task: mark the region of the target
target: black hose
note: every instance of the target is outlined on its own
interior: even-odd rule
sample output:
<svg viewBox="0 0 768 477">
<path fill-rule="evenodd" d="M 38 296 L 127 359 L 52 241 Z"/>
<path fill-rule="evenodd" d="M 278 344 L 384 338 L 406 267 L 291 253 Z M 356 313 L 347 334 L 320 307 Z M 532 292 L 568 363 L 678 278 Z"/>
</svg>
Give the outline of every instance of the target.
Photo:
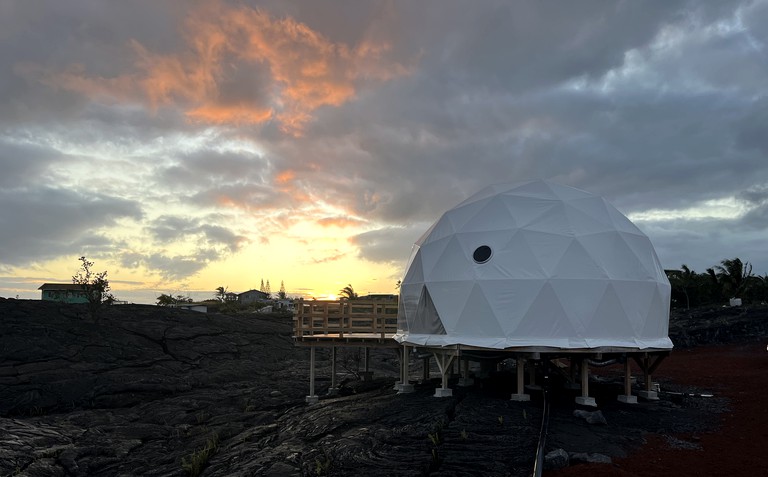
<svg viewBox="0 0 768 477">
<path fill-rule="evenodd" d="M 543 413 L 538 444 L 536 452 L 536 457 L 532 477 L 541 477 L 543 471 L 544 455 L 544 450 L 548 429 L 549 411 L 548 392 L 545 386 L 542 393 L 543 401 Z"/>
</svg>

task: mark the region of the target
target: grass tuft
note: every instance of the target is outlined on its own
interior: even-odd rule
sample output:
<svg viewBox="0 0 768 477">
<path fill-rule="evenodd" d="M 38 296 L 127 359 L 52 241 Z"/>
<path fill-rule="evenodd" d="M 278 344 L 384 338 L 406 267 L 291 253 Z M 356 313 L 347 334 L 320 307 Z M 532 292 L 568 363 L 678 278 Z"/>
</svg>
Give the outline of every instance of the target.
<svg viewBox="0 0 768 477">
<path fill-rule="evenodd" d="M 217 433 L 214 433 L 212 437 L 207 440 L 205 447 L 192 453 L 188 458 L 182 456 L 182 468 L 190 477 L 197 477 L 201 474 L 211 457 L 218 451 L 219 437 Z"/>
</svg>

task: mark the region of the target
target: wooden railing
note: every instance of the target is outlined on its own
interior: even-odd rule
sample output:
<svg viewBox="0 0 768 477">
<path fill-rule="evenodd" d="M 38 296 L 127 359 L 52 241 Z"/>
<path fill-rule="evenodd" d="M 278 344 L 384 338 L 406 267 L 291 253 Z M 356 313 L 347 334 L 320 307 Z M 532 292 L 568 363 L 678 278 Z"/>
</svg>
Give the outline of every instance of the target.
<svg viewBox="0 0 768 477">
<path fill-rule="evenodd" d="M 383 339 L 388 335 L 393 335 L 397 329 L 397 318 L 398 306 L 396 302 L 367 301 L 357 300 L 325 301 L 317 300 L 299 300 L 294 318 L 294 337 L 298 338 L 309 337 L 323 337 L 321 336 L 344 338 L 353 335 L 368 335 Z"/>
</svg>

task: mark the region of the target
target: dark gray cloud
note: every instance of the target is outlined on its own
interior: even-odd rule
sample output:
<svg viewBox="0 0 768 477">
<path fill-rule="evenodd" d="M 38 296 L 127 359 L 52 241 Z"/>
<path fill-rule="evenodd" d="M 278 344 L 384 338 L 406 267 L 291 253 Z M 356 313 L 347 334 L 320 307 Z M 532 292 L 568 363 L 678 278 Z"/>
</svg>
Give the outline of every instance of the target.
<svg viewBox="0 0 768 477">
<path fill-rule="evenodd" d="M 151 273 L 158 274 L 165 280 L 175 281 L 187 278 L 197 273 L 210 263 L 226 258 L 239 251 L 250 239 L 224 226 L 212 222 L 223 220 L 222 216 L 215 215 L 199 218 L 166 215 L 153 220 L 146 228 L 147 236 L 152 239 L 152 244 L 145 243 L 143 251 L 127 248 L 118 252 L 119 261 L 122 266 L 132 270 L 143 267 Z M 175 253 L 170 251 L 176 248 L 191 249 L 189 253 Z"/>
<path fill-rule="evenodd" d="M 388 228 L 370 231 L 354 236 L 350 240 L 359 250 L 360 258 L 378 262 L 390 262 L 400 267 L 404 267 L 410 255 L 410 249 L 407 245 L 412 244 L 423 234 L 430 224 L 419 224 L 412 227 Z"/>
<path fill-rule="evenodd" d="M 237 252 L 247 240 L 244 236 L 237 234 L 224 226 L 208 223 L 198 219 L 176 216 L 161 216 L 148 227 L 149 234 L 159 245 L 164 246 L 174 242 L 182 242 L 189 239 L 207 247 L 219 247 L 231 253 Z"/>
<path fill-rule="evenodd" d="M 180 154 L 172 158 L 172 162 L 159 172 L 159 183 L 163 186 L 170 189 L 188 189 L 193 188 L 202 189 L 237 184 L 260 184 L 265 182 L 270 173 L 270 164 L 266 159 L 249 152 L 239 151 L 219 151 L 208 149 L 202 149 L 186 154 Z"/>
<path fill-rule="evenodd" d="M 218 258 L 215 252 L 202 250 L 198 250 L 196 254 L 181 255 L 177 255 L 169 253 L 157 253 L 143 254 L 131 253 L 123 255 L 122 260 L 123 267 L 134 268 L 140 266 L 146 267 L 149 271 L 159 274 L 163 280 L 172 281 L 176 281 L 191 277 L 200 271 L 210 263 Z"/>
<path fill-rule="evenodd" d="M 768 270 L 768 261 L 756 238 L 768 228 L 766 208 L 768 85 L 768 1 L 565 2 L 543 1 L 465 3 L 452 0 L 324 3 L 275 1 L 219 2 L 220 8 L 257 8 L 271 15 L 264 28 L 288 18 L 306 27 L 305 43 L 296 44 L 297 63 L 281 64 L 285 51 L 238 36 L 243 51 L 229 52 L 209 70 L 202 69 L 198 47 L 219 47 L 192 41 L 199 32 L 186 26 L 202 3 L 144 1 L 125 5 L 82 0 L 73 2 L 13 2 L 0 5 L 0 191 L 4 199 L 1 220 L 18 221 L 13 232 L 0 231 L 0 237 L 20 253 L 0 252 L 0 263 L 21 264 L 73 250 L 84 236 L 76 231 L 98 227 L 67 207 L 67 199 L 112 220 L 140 217 L 140 207 L 172 206 L 179 209 L 138 225 L 161 249 L 120 251 L 127 267 L 143 266 L 173 279 L 195 274 L 218 255 L 238 253 L 246 233 L 228 221 L 205 221 L 204 214 L 223 210 L 247 216 L 252 228 L 270 223 L 276 231 L 284 219 L 314 213 L 312 206 L 322 206 L 322 216 L 347 217 L 379 229 L 350 238 L 363 259 L 392 263 L 406 259 L 413 240 L 445 211 L 488 184 L 547 178 L 603 195 L 626 214 L 701 208 L 713 201 L 731 199 L 744 203 L 744 216 L 644 219 L 640 223 L 670 266 L 685 262 L 702 269 L 730 256 L 741 256 Z M 92 155 L 114 155 L 136 167 L 123 195 L 97 187 L 76 190 L 77 176 L 67 166 L 93 161 Z M 239 109 L 255 112 L 275 108 L 268 120 L 250 122 L 239 117 Z M 287 131 L 279 113 L 295 112 L 301 134 Z M 170 67 L 149 78 L 141 58 Z M 37 212 L 44 198 L 57 200 L 53 213 Z M 171 99 L 154 104 L 146 98 L 149 90 Z M 191 252 L 173 253 L 169 244 L 183 241 Z M 85 199 L 90 192 L 102 201 L 99 207 Z M 360 46 L 370 48 L 368 55 L 354 56 Z M 51 79 L 68 72 L 66 85 Z M 8 213 L 5 198 L 20 211 Z M 220 22 L 203 25 L 225 32 Z M 323 79 L 296 83 L 294 77 Z M 291 104 L 299 111 L 281 110 Z"/>
<path fill-rule="evenodd" d="M 0 136 L 0 188 L 13 188 L 23 184 L 38 182 L 47 177 L 48 165 L 64 158 L 63 154 L 55 149 L 40 145 L 11 141 L 10 138 Z"/>
<path fill-rule="evenodd" d="M 33 262 L 39 262 L 65 255 L 79 255 L 87 251 L 103 251 L 116 242 L 103 235 L 102 229 L 114 225 L 117 220 L 125 218 L 139 220 L 142 216 L 141 206 L 137 203 L 118 198 L 96 195 L 83 195 L 72 191 L 49 188 L 33 189 L 0 189 L 0 203 L 4 204 L 0 210 L 0 264 L 21 265 Z"/>
</svg>

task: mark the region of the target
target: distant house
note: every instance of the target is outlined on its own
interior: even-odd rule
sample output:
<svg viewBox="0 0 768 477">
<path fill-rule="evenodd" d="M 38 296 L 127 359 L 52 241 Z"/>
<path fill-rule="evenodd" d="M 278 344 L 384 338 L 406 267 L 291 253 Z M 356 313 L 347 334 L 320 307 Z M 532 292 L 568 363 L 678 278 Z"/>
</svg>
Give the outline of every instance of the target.
<svg viewBox="0 0 768 477">
<path fill-rule="evenodd" d="M 224 299 L 226 302 L 234 302 L 239 300 L 239 295 L 235 293 L 231 292 L 229 292 L 225 294 Z"/>
<path fill-rule="evenodd" d="M 204 313 L 207 313 L 207 306 L 202 304 L 194 303 L 185 303 L 181 304 L 173 304 L 169 306 L 175 308 Z"/>
<path fill-rule="evenodd" d="M 370 294 L 365 296 L 360 296 L 356 299 L 361 300 L 383 302 L 398 302 L 398 295 L 394 294 Z"/>
<path fill-rule="evenodd" d="M 274 302 L 273 308 L 283 311 L 288 311 L 292 312 L 296 310 L 296 306 L 294 301 L 289 299 L 279 299 Z"/>
<path fill-rule="evenodd" d="M 38 289 L 42 291 L 41 299 L 44 301 L 53 301 L 67 303 L 88 303 L 87 294 L 80 284 L 67 283 L 69 284 L 50 283 L 46 283 L 41 286 Z"/>
<path fill-rule="evenodd" d="M 253 289 L 248 291 L 241 293 L 237 295 L 237 299 L 239 302 L 244 304 L 270 300 L 271 299 L 270 295 L 264 292 L 257 290 Z"/>
</svg>

